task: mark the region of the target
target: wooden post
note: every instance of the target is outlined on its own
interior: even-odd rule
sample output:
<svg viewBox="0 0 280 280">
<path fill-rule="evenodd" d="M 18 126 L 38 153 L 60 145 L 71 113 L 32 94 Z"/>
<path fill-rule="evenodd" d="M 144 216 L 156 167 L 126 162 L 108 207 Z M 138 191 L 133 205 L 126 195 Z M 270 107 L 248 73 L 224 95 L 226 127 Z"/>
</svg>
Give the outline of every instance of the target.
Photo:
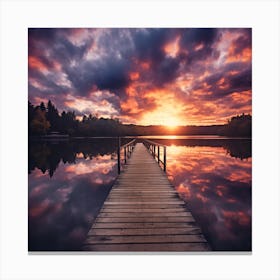
<svg viewBox="0 0 280 280">
<path fill-rule="evenodd" d="M 160 146 L 158 144 L 158 150 L 157 148 L 158 152 L 157 150 L 158 156 L 158 164 L 160 161 Z"/>
<path fill-rule="evenodd" d="M 127 162 L 127 153 L 126 148 L 128 147 L 124 147 L 124 153 L 125 165 Z"/>
<path fill-rule="evenodd" d="M 164 146 L 164 172 L 166 172 L 166 146 Z"/>
<path fill-rule="evenodd" d="M 117 140 L 118 142 L 117 154 L 118 164 L 118 173 L 119 175 L 121 171 L 121 167 L 120 154 L 120 144 L 121 146 L 120 142 L 120 138 L 119 136 Z"/>
</svg>

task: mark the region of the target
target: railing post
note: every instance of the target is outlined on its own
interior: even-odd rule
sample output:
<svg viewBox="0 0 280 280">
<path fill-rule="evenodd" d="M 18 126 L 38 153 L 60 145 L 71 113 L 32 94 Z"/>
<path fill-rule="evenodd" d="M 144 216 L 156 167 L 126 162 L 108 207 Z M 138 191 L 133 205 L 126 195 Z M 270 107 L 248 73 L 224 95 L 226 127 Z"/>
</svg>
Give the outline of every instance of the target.
<svg viewBox="0 0 280 280">
<path fill-rule="evenodd" d="M 158 152 L 158 164 L 160 161 L 160 146 L 158 144 L 158 150 L 157 148 Z"/>
<path fill-rule="evenodd" d="M 121 169 L 120 154 L 120 137 L 118 137 L 118 141 L 117 139 L 118 143 L 117 153 L 118 163 L 118 174 L 120 174 Z"/>
<path fill-rule="evenodd" d="M 127 154 L 126 147 L 124 147 L 124 155 L 125 163 L 127 163 Z"/>
<path fill-rule="evenodd" d="M 166 172 L 166 146 L 164 146 L 164 172 Z"/>
</svg>

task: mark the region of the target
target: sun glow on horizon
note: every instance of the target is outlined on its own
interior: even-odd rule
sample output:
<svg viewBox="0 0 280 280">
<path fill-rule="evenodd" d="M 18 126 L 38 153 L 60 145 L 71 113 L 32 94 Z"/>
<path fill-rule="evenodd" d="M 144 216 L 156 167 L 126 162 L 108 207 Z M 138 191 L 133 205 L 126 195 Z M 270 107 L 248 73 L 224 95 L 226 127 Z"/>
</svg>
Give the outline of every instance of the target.
<svg viewBox="0 0 280 280">
<path fill-rule="evenodd" d="M 176 125 L 165 125 L 166 128 L 170 131 L 175 131 L 176 130 L 178 126 Z"/>
<path fill-rule="evenodd" d="M 161 125 L 173 130 L 178 126 L 187 125 L 185 117 L 183 112 L 185 111 L 185 104 L 179 101 L 174 99 L 174 92 L 165 89 L 163 90 L 156 90 L 150 91 L 145 93 L 145 98 L 152 98 L 155 104 L 156 104 L 156 108 L 150 111 L 144 111 L 138 121 L 142 125 Z"/>
<path fill-rule="evenodd" d="M 169 111 L 162 111 L 156 110 L 154 111 L 145 113 L 142 118 L 139 122 L 142 125 L 161 125 L 166 127 L 171 130 L 175 130 L 178 126 L 182 125 L 186 125 L 186 124 L 184 120 L 177 117 L 177 114 L 168 112 Z"/>
</svg>

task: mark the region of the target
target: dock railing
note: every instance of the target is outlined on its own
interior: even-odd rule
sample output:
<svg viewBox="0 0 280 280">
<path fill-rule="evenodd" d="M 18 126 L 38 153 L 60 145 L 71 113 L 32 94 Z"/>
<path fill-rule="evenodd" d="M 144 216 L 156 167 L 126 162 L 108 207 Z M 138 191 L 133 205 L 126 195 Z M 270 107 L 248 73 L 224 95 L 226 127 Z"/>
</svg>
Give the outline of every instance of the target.
<svg viewBox="0 0 280 280">
<path fill-rule="evenodd" d="M 143 139 L 143 143 L 151 154 L 152 154 L 155 159 L 156 159 L 160 166 L 162 163 L 163 171 L 166 172 L 166 146 L 146 139 Z M 161 151 L 163 148 L 163 153 L 161 153 Z M 161 154 L 163 158 L 161 160 Z"/>
<path fill-rule="evenodd" d="M 118 138 L 118 147 L 117 151 L 118 165 L 118 174 L 120 174 L 122 165 L 127 163 L 128 158 L 130 157 L 136 143 L 136 139 L 134 139 L 131 141 L 123 145 L 121 145 L 121 138 Z M 123 163 L 122 161 L 122 157 L 121 153 L 123 152 Z"/>
</svg>

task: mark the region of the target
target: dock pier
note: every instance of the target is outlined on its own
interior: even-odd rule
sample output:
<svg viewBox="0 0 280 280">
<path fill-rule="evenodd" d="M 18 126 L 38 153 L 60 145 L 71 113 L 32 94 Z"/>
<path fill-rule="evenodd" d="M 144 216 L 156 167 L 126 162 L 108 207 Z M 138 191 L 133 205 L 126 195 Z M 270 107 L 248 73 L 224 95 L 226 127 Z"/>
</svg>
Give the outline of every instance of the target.
<svg viewBox="0 0 280 280">
<path fill-rule="evenodd" d="M 136 252 L 163 252 L 209 251 L 211 250 L 209 245 L 188 208 L 186 203 L 181 199 L 167 177 L 166 170 L 166 149 L 164 153 L 165 160 L 161 161 L 159 147 L 158 148 L 152 147 L 151 153 L 143 143 L 134 143 L 130 145 L 126 145 L 125 154 L 130 153 L 131 155 L 128 160 L 125 158 L 126 163 L 123 170 L 117 178 L 104 204 L 89 231 L 82 250 L 90 251 L 117 252 L 115 251 L 125 252 L 129 251 Z M 160 161 L 163 163 L 163 169 L 159 165 Z M 154 158 L 157 150 L 158 159 Z M 133 144 L 133 148 L 129 147 Z"/>
</svg>

